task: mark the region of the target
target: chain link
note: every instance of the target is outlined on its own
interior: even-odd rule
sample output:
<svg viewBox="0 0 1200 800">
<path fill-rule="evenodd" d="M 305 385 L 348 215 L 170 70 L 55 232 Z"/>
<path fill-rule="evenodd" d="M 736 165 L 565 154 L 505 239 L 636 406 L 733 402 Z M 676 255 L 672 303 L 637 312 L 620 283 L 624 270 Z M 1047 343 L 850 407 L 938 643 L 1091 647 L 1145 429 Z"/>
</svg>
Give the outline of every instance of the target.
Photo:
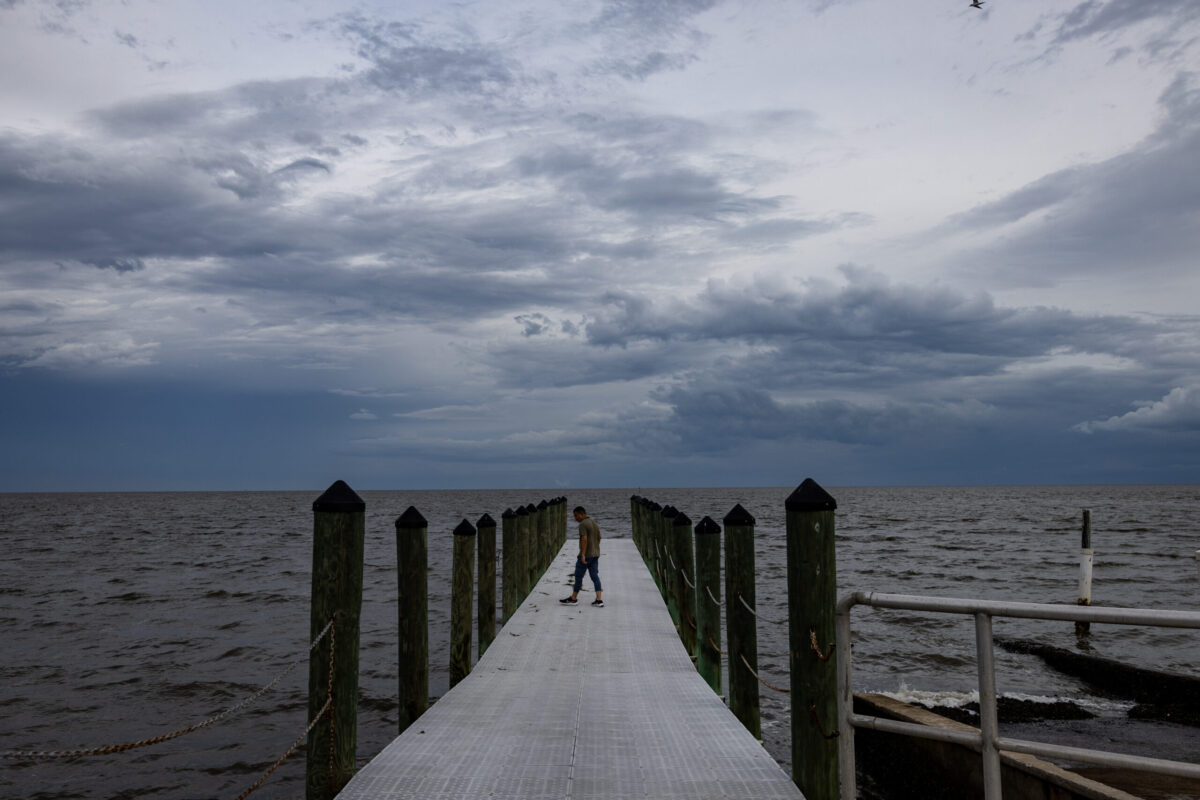
<svg viewBox="0 0 1200 800">
<path fill-rule="evenodd" d="M 335 768 L 335 736 L 336 730 L 335 726 L 336 712 L 331 710 L 329 717 L 329 769 L 328 778 L 329 794 L 332 798 L 336 793 L 336 784 L 334 772 Z M 327 684 L 327 705 L 333 704 L 334 700 L 333 684 L 334 680 L 335 654 L 335 638 L 336 630 L 332 630 L 330 635 L 329 652 L 329 668 Z"/>
<path fill-rule="evenodd" d="M 263 784 L 269 776 L 281 766 L 287 758 L 291 756 L 306 739 L 322 716 L 331 711 L 332 699 L 328 697 L 323 707 L 309 724 L 306 729 L 283 755 L 251 786 L 239 795 L 237 800 L 243 800 Z"/>
</svg>

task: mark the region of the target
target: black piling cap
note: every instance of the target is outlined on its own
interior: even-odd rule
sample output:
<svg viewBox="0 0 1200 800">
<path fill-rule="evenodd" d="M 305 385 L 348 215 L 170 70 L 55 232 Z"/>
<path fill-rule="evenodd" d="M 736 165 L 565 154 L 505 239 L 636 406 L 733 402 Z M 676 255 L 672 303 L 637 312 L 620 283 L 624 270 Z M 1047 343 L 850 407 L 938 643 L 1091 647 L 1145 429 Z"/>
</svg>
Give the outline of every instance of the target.
<svg viewBox="0 0 1200 800">
<path fill-rule="evenodd" d="M 502 519 L 511 519 L 517 516 L 516 512 L 514 512 L 511 508 L 507 508 L 502 515 Z"/>
<path fill-rule="evenodd" d="M 360 512 L 365 511 L 365 502 L 342 480 L 336 480 L 313 504 L 313 512 Z"/>
<path fill-rule="evenodd" d="M 675 517 L 679 513 L 677 509 L 669 505 L 662 508 L 659 514 L 664 517 L 671 518 Z"/>
<path fill-rule="evenodd" d="M 427 521 L 414 506 L 410 506 L 395 522 L 396 529 L 418 529 L 427 528 Z"/>
<path fill-rule="evenodd" d="M 647 501 L 647 505 L 652 511 L 657 512 L 661 512 L 662 506 L 656 502 L 652 501 Z"/>
<path fill-rule="evenodd" d="M 631 495 L 631 502 L 636 503 L 640 503 L 642 499 L 638 495 L 634 494 L 636 495 Z"/>
<path fill-rule="evenodd" d="M 495 521 L 491 518 L 489 514 L 485 513 L 479 519 L 476 524 L 476 528 L 496 527 Z"/>
<path fill-rule="evenodd" d="M 722 519 L 726 527 L 739 526 L 754 526 L 756 522 L 754 517 L 739 503 Z"/>
<path fill-rule="evenodd" d="M 705 516 L 696 526 L 694 530 L 695 534 L 719 534 L 721 530 L 720 526 L 713 520 L 709 516 Z"/>
<path fill-rule="evenodd" d="M 456 536 L 472 536 L 476 534 L 476 529 L 472 526 L 470 522 L 465 519 L 454 529 L 453 534 Z"/>
<path fill-rule="evenodd" d="M 538 510 L 543 510 L 547 508 L 549 504 L 546 500 L 542 500 L 537 507 Z"/>
<path fill-rule="evenodd" d="M 677 512 L 673 524 L 674 526 L 678 527 L 682 526 L 691 527 L 691 521 L 684 512 Z"/>
<path fill-rule="evenodd" d="M 537 507 L 532 504 L 528 504 L 526 508 L 527 513 L 532 514 L 537 512 Z"/>
<path fill-rule="evenodd" d="M 528 516 L 528 509 L 524 506 L 519 506 L 515 512 L 515 516 Z"/>
<path fill-rule="evenodd" d="M 811 478 L 806 478 L 802 483 L 786 500 L 785 507 L 787 511 L 805 512 L 828 511 L 835 510 L 837 506 L 836 500 L 830 495 Z"/>
</svg>

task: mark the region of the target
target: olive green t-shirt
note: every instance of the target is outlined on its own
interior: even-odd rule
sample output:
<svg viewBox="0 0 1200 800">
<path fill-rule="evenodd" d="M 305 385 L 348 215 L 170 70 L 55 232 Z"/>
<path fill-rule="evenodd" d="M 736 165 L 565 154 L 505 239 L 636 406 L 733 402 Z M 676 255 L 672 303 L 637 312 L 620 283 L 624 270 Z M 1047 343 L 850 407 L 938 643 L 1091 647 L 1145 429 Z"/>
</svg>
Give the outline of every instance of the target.
<svg viewBox="0 0 1200 800">
<path fill-rule="evenodd" d="M 600 557 L 600 542 L 601 536 L 598 526 L 594 520 L 590 517 L 586 517 L 579 522 L 578 530 L 581 537 L 586 536 L 587 538 L 585 557 L 590 558 Z"/>
</svg>

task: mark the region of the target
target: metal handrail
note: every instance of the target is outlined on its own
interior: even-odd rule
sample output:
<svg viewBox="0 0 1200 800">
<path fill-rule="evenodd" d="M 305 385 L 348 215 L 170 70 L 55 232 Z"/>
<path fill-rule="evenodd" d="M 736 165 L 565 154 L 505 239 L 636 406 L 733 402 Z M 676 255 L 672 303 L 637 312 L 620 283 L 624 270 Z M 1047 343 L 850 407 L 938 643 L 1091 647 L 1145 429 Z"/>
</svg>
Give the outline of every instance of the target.
<svg viewBox="0 0 1200 800">
<path fill-rule="evenodd" d="M 1200 778 L 1200 764 L 1181 762 L 1027 741 L 998 736 L 992 622 L 994 616 L 1200 629 L 1200 612 L 1174 611 L 1045 604 L 902 595 L 871 592 L 857 592 L 843 596 L 836 606 L 836 631 L 839 729 L 846 732 L 858 727 L 965 745 L 982 751 L 985 800 L 1001 800 L 1000 750 L 1194 778 Z M 856 604 L 882 608 L 974 615 L 975 620 L 980 713 L 980 732 L 953 731 L 853 713 L 852 668 L 850 642 L 850 611 Z M 857 794 L 853 735 L 839 737 L 839 761 L 842 800 L 854 800 Z"/>
</svg>

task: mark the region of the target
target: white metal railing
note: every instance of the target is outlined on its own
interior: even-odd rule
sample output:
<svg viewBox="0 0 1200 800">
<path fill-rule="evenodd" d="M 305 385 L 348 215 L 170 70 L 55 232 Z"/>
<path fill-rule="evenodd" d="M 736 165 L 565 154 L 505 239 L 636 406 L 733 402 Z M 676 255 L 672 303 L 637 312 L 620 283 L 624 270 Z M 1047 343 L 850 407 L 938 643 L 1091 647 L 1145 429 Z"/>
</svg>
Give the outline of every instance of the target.
<svg viewBox="0 0 1200 800">
<path fill-rule="evenodd" d="M 1001 800 L 1000 750 L 1200 779 L 1200 764 L 1181 762 L 1021 740 L 998 736 L 992 622 L 994 616 L 1022 618 L 1200 629 L 1200 612 L 1143 610 L 1125 608 L 1043 604 L 900 595 L 871 592 L 857 592 L 842 597 L 837 606 L 837 644 L 839 716 L 839 761 L 842 800 L 855 800 L 857 791 L 855 773 L 853 727 L 858 727 L 963 745 L 982 751 L 985 800 Z M 980 733 L 947 730 L 853 713 L 850 611 L 856 604 L 872 607 L 970 615 L 975 617 L 980 716 Z"/>
</svg>

